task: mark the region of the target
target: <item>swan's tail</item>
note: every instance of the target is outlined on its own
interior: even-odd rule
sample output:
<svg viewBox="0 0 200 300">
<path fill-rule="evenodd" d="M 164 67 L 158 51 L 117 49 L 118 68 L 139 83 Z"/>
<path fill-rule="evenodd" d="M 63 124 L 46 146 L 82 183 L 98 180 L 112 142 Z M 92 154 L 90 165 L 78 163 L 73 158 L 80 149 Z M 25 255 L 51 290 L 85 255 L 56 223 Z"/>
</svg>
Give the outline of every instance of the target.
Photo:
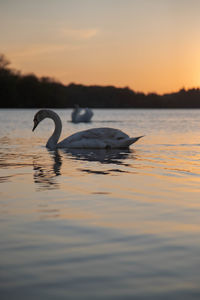
<svg viewBox="0 0 200 300">
<path fill-rule="evenodd" d="M 141 138 L 145 136 L 140 136 L 138 137 L 130 138 L 131 142 L 132 140 L 131 144 L 134 143 Z"/>
<path fill-rule="evenodd" d="M 145 136 L 138 136 L 140 137 L 129 138 L 125 140 L 121 146 L 122 147 L 128 147 L 132 144 L 139 140 L 141 138 Z"/>
</svg>

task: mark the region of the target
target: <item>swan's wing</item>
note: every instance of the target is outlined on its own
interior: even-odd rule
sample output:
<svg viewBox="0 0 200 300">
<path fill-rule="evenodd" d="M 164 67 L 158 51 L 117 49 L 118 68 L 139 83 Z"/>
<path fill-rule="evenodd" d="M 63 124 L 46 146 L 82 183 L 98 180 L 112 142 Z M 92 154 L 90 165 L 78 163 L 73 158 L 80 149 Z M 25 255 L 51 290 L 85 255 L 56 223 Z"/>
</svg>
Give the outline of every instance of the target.
<svg viewBox="0 0 200 300">
<path fill-rule="evenodd" d="M 85 113 L 89 119 L 90 118 L 93 116 L 93 111 L 91 109 L 87 108 L 85 109 Z"/>
<path fill-rule="evenodd" d="M 79 112 L 76 116 L 76 123 L 81 122 L 89 122 L 93 114 L 87 107 L 84 111 L 84 112 L 80 113 Z"/>
<path fill-rule="evenodd" d="M 93 139 L 106 140 L 110 139 L 113 140 L 118 140 L 122 139 L 129 138 L 129 136 L 120 130 L 111 128 L 106 128 L 95 128 L 82 131 L 79 132 L 72 135 L 67 138 L 67 140 L 71 142 L 83 139 L 87 139 L 89 140 Z"/>
<path fill-rule="evenodd" d="M 125 148 L 129 147 L 132 143 L 136 142 L 141 137 L 131 138 L 126 134 L 120 130 L 111 128 L 94 128 L 92 129 L 91 129 L 79 132 L 72 135 L 60 142 L 57 146 L 60 148 L 97 148 L 101 149 L 108 148 Z"/>
</svg>

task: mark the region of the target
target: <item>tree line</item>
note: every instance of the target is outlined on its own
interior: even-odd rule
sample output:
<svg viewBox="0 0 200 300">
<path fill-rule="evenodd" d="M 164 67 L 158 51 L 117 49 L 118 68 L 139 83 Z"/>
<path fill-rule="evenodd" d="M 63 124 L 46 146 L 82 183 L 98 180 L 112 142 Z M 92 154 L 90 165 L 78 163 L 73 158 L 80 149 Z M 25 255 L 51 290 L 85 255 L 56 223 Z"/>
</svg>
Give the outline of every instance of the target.
<svg viewBox="0 0 200 300">
<path fill-rule="evenodd" d="M 200 108 L 200 88 L 194 88 L 186 90 L 182 89 L 177 92 L 160 95 L 155 93 L 150 93 L 146 94 L 139 92 L 135 92 L 128 87 L 120 88 L 112 86 L 97 86 L 99 85 L 88 86 L 72 83 L 68 85 L 65 85 L 49 77 L 43 77 L 39 78 L 33 74 L 22 75 L 19 71 L 14 70 L 10 68 L 10 63 L 2 53 L 0 57 L 0 108 L 72 108 L 75 104 L 79 104 L 80 107 L 103 108 Z"/>
</svg>

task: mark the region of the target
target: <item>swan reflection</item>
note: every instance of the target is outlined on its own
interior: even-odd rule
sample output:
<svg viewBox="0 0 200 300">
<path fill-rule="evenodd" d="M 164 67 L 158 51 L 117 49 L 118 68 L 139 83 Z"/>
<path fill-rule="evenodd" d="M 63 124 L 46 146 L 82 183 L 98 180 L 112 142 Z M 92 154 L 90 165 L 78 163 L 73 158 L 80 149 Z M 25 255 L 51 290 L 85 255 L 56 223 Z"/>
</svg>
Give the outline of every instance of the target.
<svg viewBox="0 0 200 300">
<path fill-rule="evenodd" d="M 122 161 L 129 157 L 130 153 L 132 153 L 133 152 L 129 149 L 123 149 L 125 150 L 119 149 L 62 149 L 61 151 L 66 154 L 69 158 L 77 160 L 87 161 L 94 162 L 94 161 L 99 162 L 103 164 L 113 164 L 129 166 L 126 164 Z"/>
<path fill-rule="evenodd" d="M 78 170 L 84 173 L 102 175 L 109 175 L 115 173 L 121 173 L 125 172 L 124 170 L 117 168 L 109 169 L 105 169 L 105 167 L 102 167 L 98 164 L 93 164 L 92 162 L 97 162 L 104 165 L 111 164 L 119 166 L 129 166 L 129 164 L 125 163 L 124 160 L 128 158 L 131 152 L 131 150 L 127 149 L 124 150 L 120 149 L 62 149 L 61 151 L 65 153 L 69 159 L 72 159 L 78 161 L 86 161 L 91 162 L 91 163 L 88 169 L 88 164 L 80 164 Z"/>
<path fill-rule="evenodd" d="M 58 188 L 59 186 L 56 180 L 56 176 L 62 175 L 61 174 L 60 170 L 62 163 L 61 155 L 57 152 L 59 151 L 50 151 L 46 150 L 49 152 L 49 157 L 51 160 L 50 162 L 46 160 L 46 158 L 35 156 L 33 159 L 34 181 L 35 183 L 40 185 L 40 189 L 52 188 L 53 189 Z"/>
<path fill-rule="evenodd" d="M 118 149 L 59 149 L 55 151 L 48 151 L 50 155 L 43 157 L 44 156 L 38 157 L 39 156 L 34 157 L 33 161 L 34 177 L 34 182 L 38 185 L 40 190 L 43 189 L 55 189 L 59 188 L 59 184 L 56 177 L 63 174 L 70 177 L 72 173 L 72 168 L 80 173 L 99 174 L 104 175 L 119 174 L 124 172 L 127 173 L 127 169 L 123 168 L 124 166 L 129 168 L 130 164 L 126 162 L 128 158 L 134 159 L 136 158 L 133 150 L 128 149 L 122 150 L 123 149 L 116 150 Z M 70 161 L 76 161 L 78 164 L 70 166 Z M 112 165 L 112 168 L 105 168 L 106 165 Z M 64 163 L 66 159 L 66 164 Z M 89 162 L 87 164 L 84 162 Z M 64 164 L 62 167 L 62 162 Z"/>
</svg>

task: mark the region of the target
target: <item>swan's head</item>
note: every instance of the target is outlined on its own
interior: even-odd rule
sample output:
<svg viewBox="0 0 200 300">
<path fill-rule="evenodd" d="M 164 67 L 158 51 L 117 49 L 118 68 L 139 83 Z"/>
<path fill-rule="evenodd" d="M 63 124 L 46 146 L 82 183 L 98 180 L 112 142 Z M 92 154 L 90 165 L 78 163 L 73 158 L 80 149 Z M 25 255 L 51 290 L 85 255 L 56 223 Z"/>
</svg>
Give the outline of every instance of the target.
<svg viewBox="0 0 200 300">
<path fill-rule="evenodd" d="M 48 117 L 48 111 L 46 110 L 41 110 L 39 111 L 35 114 L 35 115 L 33 120 L 34 124 L 32 131 L 36 130 L 35 129 L 41 121 L 47 117 Z"/>
</svg>

